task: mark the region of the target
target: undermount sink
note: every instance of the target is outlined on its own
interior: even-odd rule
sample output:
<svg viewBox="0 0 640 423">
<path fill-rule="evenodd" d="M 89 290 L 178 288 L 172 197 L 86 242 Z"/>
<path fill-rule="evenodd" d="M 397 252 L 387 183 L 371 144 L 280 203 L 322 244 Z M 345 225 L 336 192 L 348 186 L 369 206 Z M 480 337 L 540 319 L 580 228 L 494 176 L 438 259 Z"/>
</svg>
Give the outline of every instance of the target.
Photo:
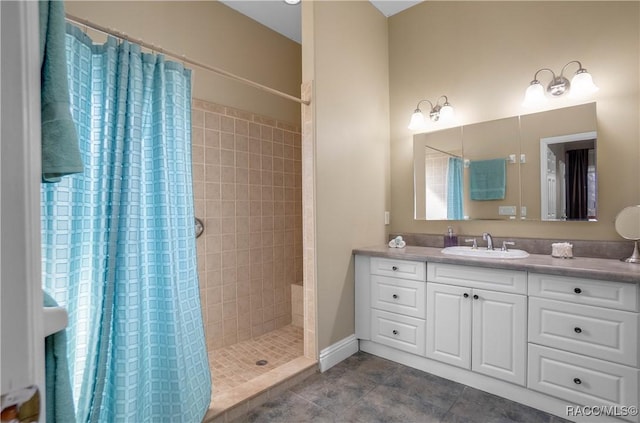
<svg viewBox="0 0 640 423">
<path fill-rule="evenodd" d="M 505 259 L 516 259 L 528 257 L 529 255 L 525 250 L 509 249 L 507 252 L 499 249 L 491 250 L 481 247 L 474 249 L 469 246 L 454 246 L 452 247 L 447 247 L 441 250 L 443 254 L 471 257 L 482 258 Z"/>
</svg>

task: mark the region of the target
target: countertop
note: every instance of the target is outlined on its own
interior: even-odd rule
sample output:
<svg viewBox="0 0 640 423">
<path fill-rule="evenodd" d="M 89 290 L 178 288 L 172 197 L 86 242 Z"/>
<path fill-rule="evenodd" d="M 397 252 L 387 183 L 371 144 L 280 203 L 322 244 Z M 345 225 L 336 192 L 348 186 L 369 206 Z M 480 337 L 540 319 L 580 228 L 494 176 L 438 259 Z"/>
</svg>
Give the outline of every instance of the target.
<svg viewBox="0 0 640 423">
<path fill-rule="evenodd" d="M 528 257 L 520 259 L 498 259 L 476 258 L 443 254 L 441 248 L 408 246 L 404 248 L 390 248 L 386 246 L 373 246 L 354 249 L 353 254 L 409 260 L 467 265 L 492 268 L 519 270 L 564 276 L 580 277 L 621 282 L 640 283 L 640 264 L 626 263 L 619 260 L 582 257 L 575 257 L 571 259 L 554 258 L 549 255 L 530 254 Z"/>
</svg>

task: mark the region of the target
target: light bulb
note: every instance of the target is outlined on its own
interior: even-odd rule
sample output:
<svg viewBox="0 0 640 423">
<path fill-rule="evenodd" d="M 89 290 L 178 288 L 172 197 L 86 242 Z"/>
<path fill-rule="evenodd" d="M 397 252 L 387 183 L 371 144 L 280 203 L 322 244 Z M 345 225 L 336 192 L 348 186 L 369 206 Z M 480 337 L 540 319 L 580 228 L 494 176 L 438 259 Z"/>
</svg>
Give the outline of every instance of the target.
<svg viewBox="0 0 640 423">
<path fill-rule="evenodd" d="M 425 125 L 425 120 L 424 116 L 420 110 L 421 109 L 416 109 L 412 115 L 411 118 L 408 128 L 409 129 L 413 131 L 423 129 Z"/>
<path fill-rule="evenodd" d="M 524 100 L 522 104 L 525 107 L 533 107 L 541 105 L 547 102 L 547 98 L 545 96 L 544 88 L 539 81 L 535 80 L 529 86 L 526 91 Z"/>
<path fill-rule="evenodd" d="M 439 112 L 439 120 L 443 122 L 449 122 L 453 120 L 454 116 L 454 110 L 452 106 L 448 103 L 445 103 L 441 108 Z"/>
<path fill-rule="evenodd" d="M 596 92 L 599 88 L 593 83 L 592 77 L 585 69 L 580 69 L 576 73 L 572 79 L 571 83 L 571 87 L 569 97 L 574 98 L 583 98 L 587 97 Z"/>
</svg>

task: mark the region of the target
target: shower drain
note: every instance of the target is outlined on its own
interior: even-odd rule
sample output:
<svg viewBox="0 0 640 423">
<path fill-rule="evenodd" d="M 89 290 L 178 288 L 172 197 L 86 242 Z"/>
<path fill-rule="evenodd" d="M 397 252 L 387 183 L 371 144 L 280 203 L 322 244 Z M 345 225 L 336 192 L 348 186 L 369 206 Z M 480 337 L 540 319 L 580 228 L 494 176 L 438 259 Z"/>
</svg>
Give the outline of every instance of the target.
<svg viewBox="0 0 640 423">
<path fill-rule="evenodd" d="M 269 363 L 268 362 L 268 361 L 263 359 L 262 360 L 258 360 L 256 363 L 257 366 L 263 366 Z"/>
</svg>

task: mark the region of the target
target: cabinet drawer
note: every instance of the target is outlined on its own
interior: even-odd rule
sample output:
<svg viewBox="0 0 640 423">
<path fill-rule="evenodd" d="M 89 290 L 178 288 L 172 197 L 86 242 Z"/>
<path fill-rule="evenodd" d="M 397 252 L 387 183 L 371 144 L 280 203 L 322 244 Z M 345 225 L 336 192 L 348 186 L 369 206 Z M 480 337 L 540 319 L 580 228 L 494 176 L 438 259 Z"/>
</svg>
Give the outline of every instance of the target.
<svg viewBox="0 0 640 423">
<path fill-rule="evenodd" d="M 427 280 L 430 282 L 436 282 L 473 288 L 478 288 L 497 291 L 525 294 L 527 293 L 526 285 L 527 279 L 526 272 L 498 269 L 440 263 L 429 263 L 427 267 Z"/>
<path fill-rule="evenodd" d="M 529 302 L 529 341 L 548 346 L 591 356 L 632 366 L 638 366 L 637 346 L 638 324 L 638 314 L 624 311 L 603 308 L 530 297 Z"/>
<path fill-rule="evenodd" d="M 629 312 L 599 307 L 595 307 L 530 297 L 529 302 L 529 341 L 544 345 L 632 366 L 638 366 L 638 314 Z"/>
<path fill-rule="evenodd" d="M 426 262 L 420 262 L 404 260 L 389 259 L 377 257 L 372 257 L 370 263 L 370 271 L 372 275 L 379 275 L 383 276 L 396 277 L 421 281 L 426 281 Z"/>
<path fill-rule="evenodd" d="M 374 275 L 372 277 L 371 306 L 378 309 L 415 317 L 422 319 L 426 319 L 426 282 L 422 282 Z"/>
<path fill-rule="evenodd" d="M 602 405 L 638 406 L 638 370 L 633 368 L 596 359 L 540 346 L 529 344 L 528 388 L 577 404 L 593 406 Z M 630 416 L 629 420 L 636 421 L 636 416 Z"/>
<path fill-rule="evenodd" d="M 631 311 L 638 311 L 638 299 L 637 284 L 578 278 L 534 273 L 529 273 L 528 278 L 528 285 L 529 295 L 583 304 L 599 306 Z"/>
<path fill-rule="evenodd" d="M 383 344 L 418 355 L 424 355 L 425 349 L 425 322 L 424 320 L 377 310 L 372 310 L 372 341 Z"/>
</svg>

